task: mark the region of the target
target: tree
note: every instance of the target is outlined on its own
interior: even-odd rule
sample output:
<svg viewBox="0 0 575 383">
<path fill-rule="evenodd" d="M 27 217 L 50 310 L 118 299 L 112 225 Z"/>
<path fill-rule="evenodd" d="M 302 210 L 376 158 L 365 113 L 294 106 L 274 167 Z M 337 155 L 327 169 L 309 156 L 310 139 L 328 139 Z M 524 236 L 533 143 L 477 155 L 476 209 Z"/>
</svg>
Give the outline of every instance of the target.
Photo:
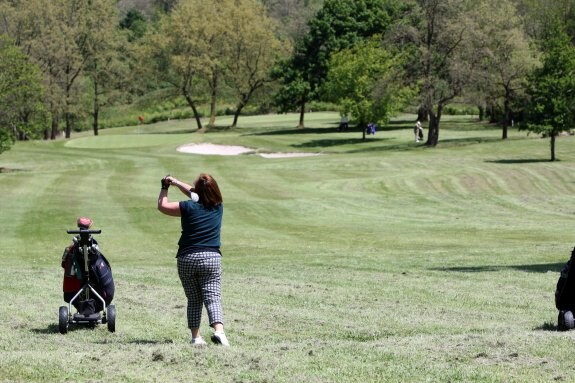
<svg viewBox="0 0 575 383">
<path fill-rule="evenodd" d="M 7 36 L 0 36 L 0 153 L 9 149 L 15 139 L 22 139 L 33 138 L 41 128 L 40 123 L 44 121 L 45 116 L 42 105 L 43 93 L 41 72 L 17 46 Z"/>
<path fill-rule="evenodd" d="M 147 22 L 145 17 L 139 10 L 135 9 L 130 9 L 127 13 L 125 17 L 121 20 L 120 24 L 120 28 L 129 31 L 128 41 L 132 42 L 137 40 L 144 36 L 146 32 L 147 28 Z"/>
<path fill-rule="evenodd" d="M 267 10 L 268 15 L 280 23 L 281 36 L 286 36 L 292 41 L 296 41 L 307 33 L 309 21 L 321 7 L 323 0 L 261 0 Z"/>
<path fill-rule="evenodd" d="M 252 0 L 240 0 L 235 3 L 237 7 L 234 11 L 234 16 L 229 22 L 229 37 L 226 41 L 227 54 L 223 60 L 224 64 L 226 82 L 237 98 L 232 127 L 237 125 L 238 118 L 243 108 L 248 104 L 254 93 L 272 81 L 271 70 L 274 64 L 281 55 L 282 51 L 286 51 L 285 47 L 275 34 L 277 27 L 276 23 L 266 15 L 265 9 L 257 2 Z"/>
<path fill-rule="evenodd" d="M 46 88 L 46 104 L 51 115 L 52 127 L 50 132 L 46 131 L 45 137 L 55 139 L 59 131 L 60 118 L 64 117 L 66 138 L 69 138 L 79 115 L 84 111 L 79 103 L 81 90 L 79 84 L 86 66 L 94 52 L 93 46 L 97 44 L 98 33 L 94 33 L 97 26 L 117 28 L 117 16 L 110 16 L 110 9 L 116 9 L 116 0 L 11 0 L 11 9 L 7 11 L 8 19 L 5 30 L 16 39 L 18 45 L 38 63 L 44 73 Z"/>
<path fill-rule="evenodd" d="M 544 49 L 542 66 L 534 70 L 528 79 L 529 83 L 527 91 L 529 98 L 529 103 L 526 109 L 526 119 L 524 129 L 549 137 L 550 141 L 551 161 L 555 161 L 555 143 L 557 135 L 562 131 L 570 129 L 575 122 L 575 48 L 572 44 L 569 37 L 561 26 L 556 25 L 555 33 L 550 34 L 544 45 Z"/>
<path fill-rule="evenodd" d="M 92 25 L 90 29 L 89 41 L 83 53 L 86 59 L 84 71 L 89 83 L 91 91 L 92 117 L 92 126 L 94 135 L 98 135 L 99 129 L 99 117 L 102 106 L 111 103 L 123 90 L 128 88 L 128 67 L 125 57 L 121 56 L 127 45 L 127 41 L 117 26 L 118 12 L 114 4 L 108 1 L 92 0 L 101 2 L 99 7 L 100 11 L 98 22 Z"/>
<path fill-rule="evenodd" d="M 300 114 L 299 127 L 304 127 L 305 104 L 312 99 L 317 98 L 328 72 L 328 65 L 331 54 L 354 45 L 364 38 L 385 32 L 400 9 L 395 0 L 326 0 L 318 13 L 309 23 L 309 31 L 300 41 L 296 42 L 294 51 L 290 59 L 283 62 L 275 69 L 275 76 L 282 80 L 284 86 L 279 92 L 280 97 L 276 98 L 276 102 L 282 110 L 297 108 Z"/>
<path fill-rule="evenodd" d="M 402 65 L 399 61 L 402 57 L 393 55 L 382 48 L 379 38 L 373 38 L 353 47 L 335 53 L 331 56 L 327 81 L 325 88 L 330 100 L 336 101 L 342 105 L 343 113 L 354 118 L 362 131 L 362 138 L 366 139 L 366 128 L 369 122 L 375 122 L 381 126 L 387 123 L 390 117 L 402 107 L 410 95 L 409 89 L 403 85 Z"/>
<path fill-rule="evenodd" d="M 406 17 L 412 26 L 403 26 L 402 35 L 396 38 L 406 51 L 417 52 L 409 63 L 412 81 L 421 84 L 419 98 L 421 114 L 429 117 L 429 128 L 426 146 L 433 147 L 438 144 L 440 123 L 444 107 L 457 97 L 462 95 L 464 89 L 470 82 L 485 54 L 481 46 L 476 43 L 477 23 L 480 16 L 480 10 L 475 11 L 475 2 L 456 0 L 417 0 L 416 5 Z"/>
<path fill-rule="evenodd" d="M 157 29 L 144 36 L 140 54 L 141 58 L 141 68 L 157 78 L 160 83 L 167 84 L 176 92 L 183 96 L 193 112 L 198 130 L 203 128 L 200 114 L 198 110 L 198 101 L 201 96 L 199 91 L 201 84 L 214 79 L 214 70 L 221 64 L 217 60 L 218 52 L 213 53 L 213 44 L 225 37 L 222 33 L 223 20 L 219 19 L 218 8 L 214 3 L 200 0 L 181 0 L 172 12 L 161 16 Z"/>
<path fill-rule="evenodd" d="M 475 89 L 482 88 L 493 103 L 501 100 L 503 112 L 502 133 L 502 139 L 506 139 L 508 135 L 508 127 L 512 125 L 513 117 L 513 106 L 517 100 L 522 98 L 525 88 L 525 81 L 529 72 L 534 68 L 538 61 L 537 52 L 532 47 L 534 43 L 525 35 L 523 21 L 518 15 L 516 7 L 512 2 L 505 0 L 484 0 L 477 5 L 486 10 L 497 8 L 497 12 L 479 13 L 486 16 L 479 20 L 478 45 L 484 47 L 484 60 L 478 77 L 474 78 L 473 84 Z"/>
<path fill-rule="evenodd" d="M 526 20 L 525 24 L 527 33 L 530 37 L 539 40 L 544 39 L 549 30 L 554 30 L 556 24 L 559 23 L 564 27 L 565 31 L 575 43 L 575 0 L 556 0 L 552 1 L 544 0 L 517 0 L 516 2 L 520 15 Z"/>
</svg>

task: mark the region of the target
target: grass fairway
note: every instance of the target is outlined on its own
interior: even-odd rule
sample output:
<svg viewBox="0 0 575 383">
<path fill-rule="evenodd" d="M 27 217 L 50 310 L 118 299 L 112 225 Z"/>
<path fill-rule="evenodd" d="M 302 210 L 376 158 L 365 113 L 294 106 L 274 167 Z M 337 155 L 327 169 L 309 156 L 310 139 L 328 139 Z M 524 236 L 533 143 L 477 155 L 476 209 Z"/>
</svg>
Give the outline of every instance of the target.
<svg viewBox="0 0 575 383">
<path fill-rule="evenodd" d="M 218 128 L 206 133 L 194 133 L 193 121 L 181 121 L 101 131 L 100 137 L 76 133 L 71 140 L 19 143 L 0 157 L 0 258 L 3 273 L 0 282 L 0 381 L 24 382 L 530 382 L 575 381 L 573 358 L 575 332 L 556 332 L 557 313 L 553 296 L 558 274 L 574 245 L 575 137 L 563 137 L 557 140 L 557 162 L 549 162 L 549 142 L 514 130 L 507 141 L 500 141 L 500 131 L 462 117 L 443 120 L 439 146 L 431 150 L 413 142 L 412 127 L 414 116 L 400 116 L 386 129 L 362 142 L 360 132 L 337 133 L 338 114 L 314 113 L 306 116 L 307 130 L 296 130 L 297 115 L 242 117 L 237 129 Z M 192 348 L 185 318 L 185 297 L 177 276 L 175 254 L 180 221 L 160 214 L 155 208 L 161 177 L 168 173 L 190 182 L 201 170 L 214 174 L 224 194 L 223 261 L 223 293 L 226 331 L 232 347 Z M 113 270 L 116 283 L 117 333 L 109 333 L 105 327 L 71 329 L 67 335 L 58 334 L 58 307 L 62 305 L 60 256 L 71 238 L 66 232 L 80 215 L 89 215 L 103 232 L 98 238 Z M 198 142 L 248 146 L 260 152 L 322 152 L 322 156 L 268 159 L 256 155 L 204 156 L 176 152 L 178 145 Z M 204 320 L 203 335 L 211 334 Z"/>
</svg>

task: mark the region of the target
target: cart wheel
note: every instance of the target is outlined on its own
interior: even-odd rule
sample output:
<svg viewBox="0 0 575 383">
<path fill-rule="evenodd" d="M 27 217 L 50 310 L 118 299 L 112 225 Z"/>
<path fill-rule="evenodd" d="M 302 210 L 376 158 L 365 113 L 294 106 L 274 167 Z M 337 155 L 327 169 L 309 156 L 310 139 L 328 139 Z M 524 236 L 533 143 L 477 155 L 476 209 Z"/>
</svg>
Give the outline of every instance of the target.
<svg viewBox="0 0 575 383">
<path fill-rule="evenodd" d="M 59 332 L 62 334 L 66 334 L 68 329 L 68 307 L 66 306 L 61 306 L 59 309 Z"/>
<path fill-rule="evenodd" d="M 558 325 L 557 327 L 558 331 L 564 331 L 566 330 L 564 314 L 565 312 L 561 310 L 558 315 Z"/>
<path fill-rule="evenodd" d="M 107 309 L 107 326 L 109 331 L 111 332 L 115 332 L 115 328 L 116 310 L 115 305 L 109 305 Z"/>
<path fill-rule="evenodd" d="M 565 328 L 568 330 L 575 328 L 575 319 L 572 312 L 570 311 L 566 311 L 564 314 Z"/>
</svg>

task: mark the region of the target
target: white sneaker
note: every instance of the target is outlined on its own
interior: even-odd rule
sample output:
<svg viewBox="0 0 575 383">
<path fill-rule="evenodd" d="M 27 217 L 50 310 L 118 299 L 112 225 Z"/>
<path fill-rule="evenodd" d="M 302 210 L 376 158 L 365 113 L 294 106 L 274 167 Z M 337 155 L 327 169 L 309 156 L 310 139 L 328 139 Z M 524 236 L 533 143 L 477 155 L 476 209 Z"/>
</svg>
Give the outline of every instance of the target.
<svg viewBox="0 0 575 383">
<path fill-rule="evenodd" d="M 198 337 L 196 338 L 192 338 L 192 342 L 190 342 L 194 345 L 199 346 L 204 345 L 208 345 L 202 337 Z"/>
<path fill-rule="evenodd" d="M 214 333 L 211 338 L 212 342 L 213 342 L 216 344 L 220 344 L 227 347 L 229 346 L 229 343 L 226 336 L 224 332 L 221 332 L 217 331 L 219 332 L 214 332 Z"/>
</svg>

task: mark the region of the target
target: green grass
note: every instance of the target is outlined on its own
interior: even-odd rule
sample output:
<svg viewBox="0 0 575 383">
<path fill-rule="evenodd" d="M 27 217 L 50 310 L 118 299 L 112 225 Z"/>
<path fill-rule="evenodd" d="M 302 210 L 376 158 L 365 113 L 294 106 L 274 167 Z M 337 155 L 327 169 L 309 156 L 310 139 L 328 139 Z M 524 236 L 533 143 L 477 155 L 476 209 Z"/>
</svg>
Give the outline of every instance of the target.
<svg viewBox="0 0 575 383">
<path fill-rule="evenodd" d="M 430 149 L 412 142 L 413 115 L 398 116 L 390 126 L 362 142 L 360 132 L 337 133 L 337 113 L 313 113 L 306 115 L 307 129 L 296 130 L 297 115 L 276 115 L 241 118 L 237 129 L 228 129 L 229 122 L 222 117 L 213 131 L 196 134 L 193 120 L 103 130 L 98 138 L 83 132 L 66 141 L 20 143 L 0 157 L 0 194 L 0 261 L 2 265 L 0 317 L 0 381 L 81 382 L 542 382 L 575 380 L 572 361 L 574 332 L 557 332 L 553 296 L 558 274 L 573 246 L 575 136 L 557 140 L 557 162 L 549 162 L 549 142 L 514 130 L 507 141 L 500 141 L 501 131 L 464 116 L 446 118 L 442 123 L 439 147 Z M 227 332 L 232 348 L 192 348 L 185 318 L 185 298 L 176 273 L 174 258 L 180 221 L 160 214 L 155 207 L 161 177 L 168 173 L 189 181 L 203 170 L 215 176 L 223 192 L 225 207 L 223 234 L 223 298 Z M 116 285 L 117 333 L 109 333 L 105 327 L 72 329 L 66 336 L 57 332 L 58 307 L 62 305 L 60 257 L 71 236 L 66 234 L 80 214 L 90 216 L 102 233 L 99 237 L 103 251 L 112 264 Z M 177 153 L 177 146 L 193 142 L 244 145 L 262 152 L 322 152 L 322 156 L 265 160 L 257 155 L 205 156 Z M 205 322 L 201 325 L 205 336 L 210 333 Z"/>
</svg>

